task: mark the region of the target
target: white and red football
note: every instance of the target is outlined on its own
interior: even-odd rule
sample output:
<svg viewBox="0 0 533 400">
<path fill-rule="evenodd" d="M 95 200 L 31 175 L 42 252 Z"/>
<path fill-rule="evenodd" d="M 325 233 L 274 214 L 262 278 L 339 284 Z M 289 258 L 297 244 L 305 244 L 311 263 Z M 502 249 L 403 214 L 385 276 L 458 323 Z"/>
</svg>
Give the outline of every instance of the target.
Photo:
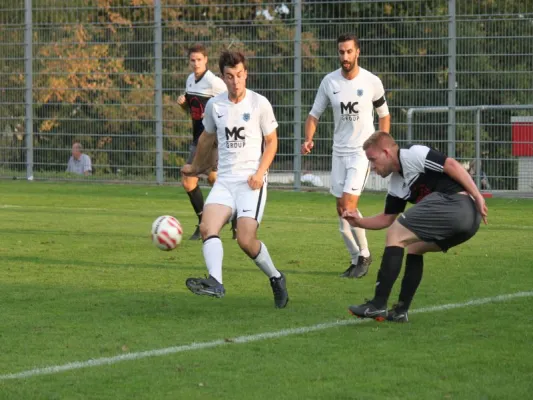
<svg viewBox="0 0 533 400">
<path fill-rule="evenodd" d="M 153 244 L 158 248 L 162 250 L 169 251 L 174 249 L 181 243 L 183 231 L 180 222 L 175 217 L 166 215 L 158 217 L 154 222 L 153 221 L 151 235 Z"/>
</svg>

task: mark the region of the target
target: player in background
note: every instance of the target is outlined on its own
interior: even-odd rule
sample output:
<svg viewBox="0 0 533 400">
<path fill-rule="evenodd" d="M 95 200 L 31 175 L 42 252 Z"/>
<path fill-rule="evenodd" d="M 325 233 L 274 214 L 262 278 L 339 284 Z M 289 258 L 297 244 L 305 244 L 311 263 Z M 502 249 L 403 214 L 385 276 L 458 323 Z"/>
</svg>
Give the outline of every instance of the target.
<svg viewBox="0 0 533 400">
<path fill-rule="evenodd" d="M 313 140 L 319 120 L 328 105 L 332 106 L 334 118 L 334 129 L 331 180 L 330 192 L 336 197 L 336 206 L 339 217 L 340 231 L 351 258 L 351 264 L 341 277 L 360 278 L 366 275 L 372 260 L 368 246 L 365 230 L 359 227 L 351 227 L 342 216 L 343 211 L 358 212 L 358 202 L 365 185 L 369 172 L 369 163 L 362 148 L 364 141 L 375 131 L 374 122 L 374 108 L 379 116 L 379 131 L 390 132 L 390 117 L 382 82 L 377 76 L 358 65 L 360 50 L 359 39 L 353 34 L 343 34 L 337 38 L 337 48 L 341 68 L 325 76 L 320 85 L 312 108 L 305 123 L 305 140 L 301 149 L 302 154 L 309 154 L 314 146 Z"/>
<path fill-rule="evenodd" d="M 200 137 L 196 154 L 192 163 L 184 167 L 183 172 L 189 176 L 194 176 L 205 168 L 207 157 L 214 143 L 218 140 L 218 177 L 206 201 L 200 231 L 203 242 L 203 254 L 209 274 L 207 278 L 188 278 L 185 285 L 195 294 L 221 297 L 225 295 L 222 276 L 223 248 L 219 233 L 223 226 L 233 217 L 237 216 L 237 241 L 240 247 L 268 277 L 273 291 L 275 308 L 285 308 L 289 299 L 284 275 L 276 269 L 266 246 L 257 239 L 257 230 L 262 218 L 266 202 L 267 192 L 267 172 L 277 152 L 277 122 L 271 105 L 266 98 L 253 91 L 246 89 L 247 70 L 245 57 L 239 52 L 225 52 L 220 55 L 219 68 L 229 91 L 208 100 L 203 121 L 204 131 Z"/>
<path fill-rule="evenodd" d="M 352 226 L 375 230 L 387 228 L 386 245 L 377 279 L 374 298 L 366 303 L 349 307 L 350 312 L 355 316 L 380 320 L 386 319 L 396 322 L 407 322 L 409 307 L 422 278 L 423 266 L 423 254 L 430 252 L 445 251 L 470 239 L 478 231 L 481 219 L 485 224 L 488 211 L 485 201 L 468 172 L 454 159 L 423 145 L 414 145 L 407 149 L 400 149 L 392 137 L 384 132 L 376 132 L 364 143 L 364 150 L 376 173 L 385 178 L 391 176 L 383 213 L 375 216 L 363 218 L 356 212 L 345 211 L 343 215 Z M 407 249 L 406 263 L 398 302 L 391 310 L 387 310 L 387 302 L 391 291 L 401 269 L 405 248 Z M 407 202 L 416 204 L 404 212 Z"/>
<path fill-rule="evenodd" d="M 189 155 L 186 164 L 190 164 L 192 161 L 196 152 L 199 137 L 203 130 L 202 120 L 206 104 L 209 99 L 227 90 L 225 83 L 207 68 L 208 58 L 206 48 L 201 44 L 196 44 L 188 49 L 189 64 L 192 72 L 187 78 L 185 90 L 185 94 L 178 97 L 177 103 L 185 109 L 188 109 L 192 120 L 192 128 L 193 140 L 189 150 Z M 199 225 L 201 223 L 204 204 L 203 195 L 198 185 L 198 176 L 182 176 L 182 184 L 189 197 L 192 206 L 198 218 L 198 225 L 189 240 L 200 240 Z M 215 143 L 210 153 L 206 155 L 209 161 L 206 165 L 206 170 L 200 173 L 207 173 L 209 183 L 213 185 L 217 176 L 217 149 Z M 235 231 L 233 233 L 235 237 Z"/>
</svg>

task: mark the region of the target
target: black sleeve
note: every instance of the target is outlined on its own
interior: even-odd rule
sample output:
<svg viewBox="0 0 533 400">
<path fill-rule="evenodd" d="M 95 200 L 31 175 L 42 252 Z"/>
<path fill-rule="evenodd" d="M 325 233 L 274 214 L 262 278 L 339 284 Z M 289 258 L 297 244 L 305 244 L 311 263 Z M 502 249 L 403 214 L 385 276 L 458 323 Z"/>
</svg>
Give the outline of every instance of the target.
<svg viewBox="0 0 533 400">
<path fill-rule="evenodd" d="M 407 203 L 407 201 L 398 197 L 394 196 L 390 194 L 387 194 L 384 213 L 387 214 L 398 214 L 404 211 Z"/>
<path fill-rule="evenodd" d="M 447 156 L 431 148 L 427 154 L 426 159 L 424 163 L 424 168 L 425 172 L 438 172 L 443 173 L 444 166 Z"/>
</svg>

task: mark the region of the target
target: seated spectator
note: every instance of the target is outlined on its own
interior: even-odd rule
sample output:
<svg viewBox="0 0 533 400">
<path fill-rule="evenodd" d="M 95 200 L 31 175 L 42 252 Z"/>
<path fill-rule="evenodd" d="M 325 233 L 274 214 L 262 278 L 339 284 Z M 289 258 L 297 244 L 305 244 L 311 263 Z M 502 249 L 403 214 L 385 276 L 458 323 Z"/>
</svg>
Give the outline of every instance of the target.
<svg viewBox="0 0 533 400">
<path fill-rule="evenodd" d="M 91 160 L 89 156 L 83 153 L 83 148 L 80 142 L 75 142 L 72 147 L 72 155 L 69 160 L 66 172 L 71 173 L 87 176 L 91 174 L 92 170 Z"/>
</svg>

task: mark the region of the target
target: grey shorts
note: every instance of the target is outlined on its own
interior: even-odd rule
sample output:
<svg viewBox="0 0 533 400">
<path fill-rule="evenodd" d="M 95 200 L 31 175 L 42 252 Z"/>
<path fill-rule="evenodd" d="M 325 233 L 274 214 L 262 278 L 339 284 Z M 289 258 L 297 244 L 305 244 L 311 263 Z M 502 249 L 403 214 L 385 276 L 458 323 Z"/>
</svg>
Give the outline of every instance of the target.
<svg viewBox="0 0 533 400">
<path fill-rule="evenodd" d="M 458 245 L 470 239 L 478 231 L 481 220 L 481 216 L 477 210 L 474 202 L 470 196 L 462 194 L 456 194 L 450 195 L 434 192 L 427 196 L 420 202 L 401 214 L 398 220 L 401 224 L 414 233 L 423 241 L 435 243 L 445 252 L 450 248 Z"/>
<path fill-rule="evenodd" d="M 215 144 L 213 148 L 210 156 L 211 158 L 210 162 L 210 166 L 205 172 L 213 171 L 217 171 L 218 165 L 218 146 Z M 193 160 L 196 153 L 197 147 L 195 144 L 191 144 L 189 148 L 189 155 L 187 159 L 186 164 L 190 164 L 194 161 Z"/>
</svg>

